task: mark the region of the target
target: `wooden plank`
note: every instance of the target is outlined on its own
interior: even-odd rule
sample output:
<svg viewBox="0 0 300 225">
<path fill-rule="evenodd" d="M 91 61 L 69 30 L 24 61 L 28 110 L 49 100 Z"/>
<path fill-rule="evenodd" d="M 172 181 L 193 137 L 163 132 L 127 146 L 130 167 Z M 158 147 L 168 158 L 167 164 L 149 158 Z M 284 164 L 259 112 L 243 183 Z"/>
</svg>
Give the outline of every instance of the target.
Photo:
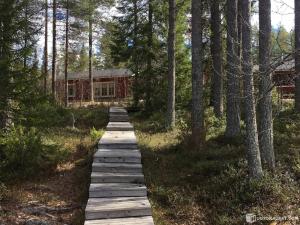
<svg viewBox="0 0 300 225">
<path fill-rule="evenodd" d="M 114 115 L 110 115 L 109 120 L 111 122 L 127 122 L 129 121 L 129 117 L 126 115 L 121 115 L 123 116 L 119 115 L 121 116 L 117 115 L 118 116 Z"/>
<path fill-rule="evenodd" d="M 122 173 L 116 173 L 98 172 L 92 172 L 91 177 L 91 182 L 94 183 L 144 183 L 144 175 L 141 173 L 134 174 L 132 173 L 128 174 Z"/>
<path fill-rule="evenodd" d="M 119 173 L 142 173 L 142 166 L 141 164 L 123 163 L 102 163 L 94 162 L 92 166 L 92 171 L 95 172 L 102 172 Z"/>
<path fill-rule="evenodd" d="M 120 143 L 112 144 L 103 144 L 99 143 L 98 146 L 99 149 L 130 149 L 134 150 L 138 149 L 138 145 L 136 144 L 124 144 Z"/>
<path fill-rule="evenodd" d="M 137 141 L 134 131 L 106 131 L 103 135 L 99 142 L 99 144 L 137 144 Z"/>
<path fill-rule="evenodd" d="M 89 193 L 89 197 L 94 198 L 100 198 L 107 197 L 105 198 L 112 197 L 139 197 L 146 196 L 147 194 L 147 190 L 145 186 L 146 185 L 140 184 L 120 183 L 101 183 L 97 184 L 93 183 L 90 186 Z"/>
<path fill-rule="evenodd" d="M 125 108 L 121 107 L 110 107 L 109 112 L 110 113 L 126 113 L 127 115 L 127 110 Z"/>
<path fill-rule="evenodd" d="M 150 204 L 147 197 L 115 197 L 111 198 L 89 198 L 86 208 L 86 220 L 99 219 L 119 218 L 126 217 L 150 216 L 151 216 L 151 209 Z"/>
<path fill-rule="evenodd" d="M 141 154 L 139 150 L 135 150 L 131 149 L 132 150 L 126 149 L 100 149 L 95 153 L 94 158 L 94 162 L 99 162 L 123 163 L 141 163 Z"/>
<path fill-rule="evenodd" d="M 85 224 L 83 225 L 154 225 L 153 219 L 151 216 L 148 216 L 144 217 L 133 217 L 121 218 L 109 219 L 95 220 L 91 220 L 85 221 Z"/>
<path fill-rule="evenodd" d="M 107 131 L 133 131 L 134 129 L 132 124 L 128 122 L 109 122 L 106 128 Z"/>
</svg>

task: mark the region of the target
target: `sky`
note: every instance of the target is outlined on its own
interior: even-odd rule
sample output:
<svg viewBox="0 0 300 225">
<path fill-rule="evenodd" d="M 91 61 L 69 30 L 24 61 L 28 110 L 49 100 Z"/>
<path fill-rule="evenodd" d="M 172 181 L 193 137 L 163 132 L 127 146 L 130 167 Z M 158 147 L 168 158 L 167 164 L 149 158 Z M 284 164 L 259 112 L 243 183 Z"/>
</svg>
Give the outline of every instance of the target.
<svg viewBox="0 0 300 225">
<path fill-rule="evenodd" d="M 272 18 L 271 16 L 272 22 L 272 26 L 275 27 L 282 25 L 286 28 L 287 31 L 294 29 L 294 0 L 271 0 L 272 12 Z M 258 24 L 258 15 L 253 16 L 253 24 Z"/>
</svg>

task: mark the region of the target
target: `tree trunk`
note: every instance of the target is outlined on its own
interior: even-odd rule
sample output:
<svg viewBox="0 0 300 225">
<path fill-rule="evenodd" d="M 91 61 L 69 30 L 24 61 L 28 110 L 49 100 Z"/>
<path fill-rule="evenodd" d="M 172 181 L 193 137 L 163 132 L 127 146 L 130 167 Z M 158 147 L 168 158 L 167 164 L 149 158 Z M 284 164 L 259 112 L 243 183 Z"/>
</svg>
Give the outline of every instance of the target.
<svg viewBox="0 0 300 225">
<path fill-rule="evenodd" d="M 65 49 L 65 107 L 68 107 L 68 60 L 69 42 L 69 0 L 67 0 L 67 3 L 66 8 L 67 6 L 66 13 L 66 32 Z"/>
<path fill-rule="evenodd" d="M 176 0 L 169 0 L 169 21 L 168 42 L 168 92 L 167 113 L 167 127 L 172 129 L 175 125 L 175 45 L 176 15 Z"/>
<path fill-rule="evenodd" d="M 45 38 L 44 55 L 44 92 L 46 95 L 47 91 L 47 86 L 48 68 L 48 0 L 45 0 Z"/>
<path fill-rule="evenodd" d="M 57 5 L 56 0 L 53 0 L 53 45 L 52 68 L 52 94 L 55 99 L 56 97 L 56 86 L 55 88 L 56 82 L 56 9 Z"/>
<path fill-rule="evenodd" d="M 300 4 L 299 0 L 295 0 L 295 48 L 296 52 L 295 57 L 295 61 L 296 79 L 296 83 L 295 102 L 295 108 L 297 112 L 300 112 Z"/>
<path fill-rule="evenodd" d="M 259 124 L 259 141 L 261 152 L 262 162 L 267 164 L 267 166 L 271 169 L 275 168 L 275 159 L 273 145 L 273 132 L 272 109 L 272 74 L 268 71 L 270 71 L 271 40 L 271 0 L 260 0 L 259 3 L 259 67 L 260 77 L 259 90 L 260 98 L 258 108 L 259 112 L 259 116 L 258 120 Z"/>
<path fill-rule="evenodd" d="M 245 110 L 246 135 L 247 153 L 248 165 L 251 178 L 259 178 L 263 175 L 260 155 L 257 130 L 256 115 L 253 79 L 253 66 L 251 56 L 251 28 L 249 25 L 251 24 L 250 19 L 250 4 L 249 0 L 241 0 L 241 11 L 243 20 L 242 25 L 242 62 L 242 69 L 244 80 Z"/>
<path fill-rule="evenodd" d="M 199 149 L 203 143 L 205 139 L 204 122 L 204 111 L 203 90 L 203 84 L 202 61 L 202 21 L 201 23 L 202 15 L 202 1 L 196 0 L 192 0 L 192 142 L 195 149 Z"/>
<path fill-rule="evenodd" d="M 147 66 L 147 74 L 146 93 L 146 111 L 149 111 L 151 108 L 151 99 L 152 81 L 152 56 L 153 38 L 153 11 L 152 0 L 148 0 L 148 41 L 147 39 L 148 43 L 147 42 L 148 47 Z"/>
<path fill-rule="evenodd" d="M 139 84 L 138 85 L 139 73 L 138 62 L 137 53 L 137 49 L 138 43 L 137 45 L 138 37 L 137 39 L 138 31 L 138 11 L 137 0 L 134 0 L 133 3 L 134 6 L 133 7 L 134 20 L 133 37 L 134 46 L 133 47 L 133 67 L 135 76 L 134 77 L 134 87 L 137 88 Z M 135 88 L 133 95 L 134 106 L 137 106 L 139 102 L 139 90 L 138 92 Z"/>
<path fill-rule="evenodd" d="M 226 106 L 227 110 L 226 117 L 227 123 L 225 135 L 231 138 L 238 136 L 240 133 L 240 96 L 239 73 L 239 60 L 237 40 L 238 39 L 237 28 L 237 0 L 227 0 L 227 10 L 226 14 L 227 20 L 227 102 Z"/>
<path fill-rule="evenodd" d="M 23 60 L 23 67 L 26 68 L 27 66 L 27 59 L 28 55 L 27 51 L 28 45 L 28 28 L 29 27 L 25 26 L 24 37 L 24 46 L 25 52 Z M 25 15 L 24 15 L 26 23 L 28 20 L 28 4 L 30 3 L 26 2 L 25 9 Z"/>
<path fill-rule="evenodd" d="M 92 29 L 93 29 L 92 26 L 93 26 L 92 17 L 91 2 L 88 3 L 90 4 L 89 7 L 90 7 L 89 10 L 89 73 L 90 91 L 90 99 L 92 103 L 94 100 L 93 85 L 93 81 L 92 64 L 92 59 L 93 55 L 92 54 L 92 50 L 93 46 L 92 45 L 93 39 L 92 34 L 93 36 Z"/>
<path fill-rule="evenodd" d="M 211 30 L 212 34 L 211 39 L 211 52 L 213 64 L 212 88 L 212 103 L 216 117 L 221 117 L 223 113 L 223 68 L 222 45 L 222 40 L 221 17 L 220 4 L 219 0 L 211 1 Z"/>
</svg>

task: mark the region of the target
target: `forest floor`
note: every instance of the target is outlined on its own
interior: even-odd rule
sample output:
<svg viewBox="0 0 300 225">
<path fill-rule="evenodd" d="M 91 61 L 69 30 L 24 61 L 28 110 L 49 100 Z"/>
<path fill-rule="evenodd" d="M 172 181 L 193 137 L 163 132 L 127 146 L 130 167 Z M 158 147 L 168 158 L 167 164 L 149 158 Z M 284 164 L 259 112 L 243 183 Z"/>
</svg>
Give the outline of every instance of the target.
<svg viewBox="0 0 300 225">
<path fill-rule="evenodd" d="M 5 198 L 1 201 L 0 214 L 0 225 L 10 225 L 21 224 L 29 225 L 33 224 L 50 225 L 60 225 L 64 224 L 79 225 L 84 224 L 84 211 L 88 195 L 88 189 L 90 181 L 90 175 L 92 158 L 95 148 L 96 140 L 92 140 L 90 132 L 94 125 L 98 129 L 105 128 L 107 121 L 107 114 L 100 112 L 106 110 L 101 108 L 99 109 L 86 109 L 74 110 L 74 113 L 80 114 L 78 120 L 78 128 L 74 129 L 67 127 L 55 127 L 40 130 L 44 135 L 62 146 L 62 148 L 67 150 L 67 154 L 64 153 L 64 159 L 57 167 L 49 169 L 40 173 L 36 171 L 37 176 L 32 176 L 25 179 L 14 178 L 6 183 L 5 192 Z"/>
<path fill-rule="evenodd" d="M 156 225 L 182 224 L 193 225 L 236 225 L 245 224 L 245 215 L 250 212 L 260 216 L 300 216 L 300 116 L 287 109 L 276 116 L 274 123 L 274 128 L 277 168 L 275 173 L 266 172 L 264 177 L 261 181 L 249 182 L 245 157 L 243 136 L 234 140 L 229 140 L 223 137 L 225 125 L 224 119 L 219 120 L 213 117 L 211 112 L 207 112 L 207 143 L 203 149 L 198 151 L 191 151 L 188 141 L 189 133 L 189 115 L 185 111 L 178 116 L 178 127 L 173 131 L 164 130 L 164 115 L 159 112 L 147 117 L 143 112 L 129 113 L 133 122 L 143 157 L 143 165 L 148 192 Z M 107 122 L 107 115 L 104 108 L 95 107 L 95 109 L 85 109 L 73 110 L 77 121 L 75 130 L 64 125 L 39 130 L 44 134 L 64 147 L 69 152 L 58 166 L 25 179 L 16 178 L 7 182 L 0 192 L 6 192 L 0 203 L 0 225 L 31 224 L 30 221 L 41 221 L 43 225 L 82 225 L 84 220 L 84 210 L 87 199 L 92 157 L 95 149 L 96 140 L 91 137 L 91 130 L 93 126 L 98 130 L 103 129 Z M 280 224 L 298 224 L 298 220 Z M 271 224 L 270 222 L 258 222 L 254 224 Z M 271 223 L 276 225 L 281 223 Z"/>
<path fill-rule="evenodd" d="M 275 174 L 265 171 L 265 177 L 259 181 L 248 181 L 247 168 L 245 157 L 244 140 L 242 136 L 235 140 L 229 140 L 222 136 L 225 128 L 225 121 L 216 120 L 208 111 L 207 132 L 207 143 L 202 150 L 192 152 L 188 142 L 189 130 L 187 124 L 180 119 L 177 123 L 181 129 L 173 131 L 165 131 L 162 126 L 164 122 L 164 115 L 158 113 L 146 119 L 144 115 L 139 113 L 132 114 L 136 132 L 143 157 L 143 164 L 146 182 L 156 225 L 172 225 L 176 224 L 197 225 L 236 225 L 247 224 L 245 218 L 246 214 L 252 213 L 258 216 L 291 216 L 290 221 L 279 222 L 273 221 L 261 221 L 253 224 L 266 224 L 270 225 L 289 224 L 299 224 L 300 214 L 300 115 L 297 115 L 287 108 L 275 118 L 274 125 L 275 143 L 277 162 L 277 168 Z M 188 113 L 182 118 L 189 118 Z"/>
</svg>

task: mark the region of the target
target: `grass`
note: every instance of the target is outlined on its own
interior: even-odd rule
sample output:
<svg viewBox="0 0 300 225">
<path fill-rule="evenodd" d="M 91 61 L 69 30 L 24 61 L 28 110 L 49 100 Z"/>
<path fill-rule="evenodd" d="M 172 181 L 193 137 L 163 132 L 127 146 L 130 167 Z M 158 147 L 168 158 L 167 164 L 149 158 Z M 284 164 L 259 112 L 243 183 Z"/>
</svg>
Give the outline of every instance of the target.
<svg viewBox="0 0 300 225">
<path fill-rule="evenodd" d="M 42 133 L 46 142 L 53 142 L 61 147 L 62 151 L 60 153 L 63 161 L 54 167 L 49 167 L 43 171 L 36 171 L 35 175 L 26 178 L 18 177 L 4 182 L 0 188 L 0 200 L 1 204 L 0 211 L 0 224 L 7 224 L 11 225 L 18 224 L 22 224 L 29 219 L 36 219 L 58 225 L 66 224 L 79 225 L 84 223 L 84 211 L 88 195 L 88 188 L 90 181 L 90 175 L 92 158 L 97 140 L 102 134 L 101 129 L 103 129 L 107 123 L 107 117 L 106 108 L 93 107 L 78 109 L 70 109 L 66 117 L 73 113 L 76 120 L 76 129 L 71 128 L 72 124 L 68 122 L 59 126 L 39 127 L 39 132 Z M 45 213 L 41 212 L 29 212 L 28 209 L 33 209 L 37 207 L 50 207 L 58 210 L 54 212 Z M 70 118 L 65 118 L 64 121 L 70 121 Z"/>
<path fill-rule="evenodd" d="M 172 131 L 163 131 L 163 117 L 158 113 L 149 118 L 143 117 L 141 113 L 132 114 L 143 158 L 143 164 L 150 200 L 152 204 L 154 217 L 156 225 L 183 224 L 236 225 L 245 224 L 245 214 L 252 213 L 262 216 L 300 216 L 300 181 L 299 177 L 300 131 L 300 117 L 289 110 L 285 110 L 275 120 L 275 143 L 277 162 L 277 168 L 274 174 L 266 171 L 264 178 L 259 181 L 252 181 L 248 178 L 243 137 L 237 140 L 226 140 L 222 135 L 225 123 L 210 116 L 207 126 L 208 139 L 205 148 L 199 151 L 191 151 L 186 138 L 189 134 L 188 130 L 182 128 L 187 128 L 181 120 L 180 127 Z M 271 224 L 266 222 L 258 222 L 254 224 Z"/>
</svg>

